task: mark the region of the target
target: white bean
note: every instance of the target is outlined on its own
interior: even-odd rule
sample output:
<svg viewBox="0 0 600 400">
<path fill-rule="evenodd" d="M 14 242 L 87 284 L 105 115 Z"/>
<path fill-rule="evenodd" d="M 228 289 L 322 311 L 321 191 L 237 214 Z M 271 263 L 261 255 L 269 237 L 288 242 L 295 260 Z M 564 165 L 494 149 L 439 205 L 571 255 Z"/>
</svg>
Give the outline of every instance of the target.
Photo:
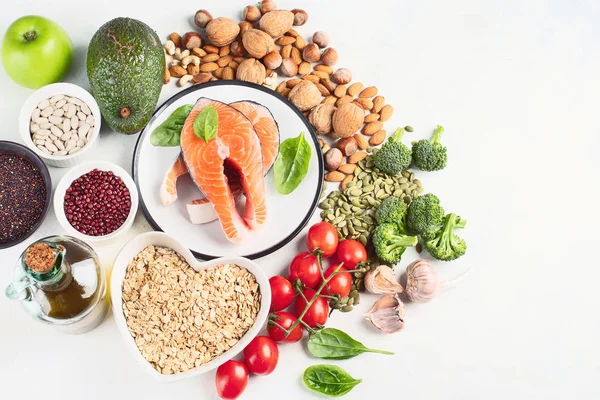
<svg viewBox="0 0 600 400">
<path fill-rule="evenodd" d="M 72 97 L 68 99 L 68 102 L 76 105 L 81 105 L 82 103 L 82 101 L 74 97 Z"/>
<path fill-rule="evenodd" d="M 47 136 L 51 134 L 51 131 L 48 129 L 41 129 L 37 131 L 36 134 L 40 135 Z"/>
<path fill-rule="evenodd" d="M 33 142 L 37 145 L 44 145 L 45 141 L 44 139 L 37 139 Z"/>
<path fill-rule="evenodd" d="M 81 106 L 81 110 L 84 114 L 89 115 L 91 114 L 91 110 L 90 109 L 87 105 L 88 104 L 82 103 Z"/>
<path fill-rule="evenodd" d="M 61 140 L 66 141 L 70 139 L 72 135 L 71 136 L 70 132 L 67 132 L 63 134 L 60 138 Z"/>
<path fill-rule="evenodd" d="M 49 131 L 39 130 L 35 133 L 34 134 L 34 138 L 45 138 L 49 136 Z"/>
<path fill-rule="evenodd" d="M 72 140 L 68 140 L 66 143 L 65 149 L 68 151 L 75 147 L 77 142 L 75 139 L 70 139 Z"/>
<path fill-rule="evenodd" d="M 40 125 L 41 130 L 42 129 L 46 129 L 49 130 L 53 125 L 52 123 L 46 122 L 48 123 L 44 123 Z"/>
<path fill-rule="evenodd" d="M 48 135 L 48 138 L 53 141 L 59 138 L 55 135 L 51 133 L 52 134 Z"/>
<path fill-rule="evenodd" d="M 85 145 L 85 141 L 84 139 L 81 139 L 77 140 L 77 146 L 79 147 L 83 147 Z"/>
<path fill-rule="evenodd" d="M 50 129 L 52 134 L 53 134 L 58 137 L 61 137 L 64 133 L 60 128 L 56 126 L 52 126 Z"/>
<path fill-rule="evenodd" d="M 38 107 L 41 111 L 42 110 L 46 109 L 49 105 L 50 104 L 48 99 L 45 99 L 38 104 L 37 109 Z"/>
<path fill-rule="evenodd" d="M 48 119 L 44 117 L 41 117 L 34 119 L 34 122 L 40 125 L 46 123 L 48 123 Z"/>
<path fill-rule="evenodd" d="M 34 123 L 34 124 L 31 125 L 30 128 L 31 133 L 34 133 L 41 129 L 39 125 Z"/>
<path fill-rule="evenodd" d="M 62 117 L 64 114 L 64 110 L 61 108 L 56 109 L 53 113 L 52 116 Z"/>
<path fill-rule="evenodd" d="M 53 114 L 54 109 L 52 106 L 48 106 L 42 110 L 40 115 L 43 117 L 48 117 Z"/>
<path fill-rule="evenodd" d="M 32 116 L 32 120 L 34 120 L 34 121 L 41 116 L 40 115 L 41 110 L 38 108 L 37 108 L 33 111 Z"/>
<path fill-rule="evenodd" d="M 64 113 L 67 113 L 71 105 L 69 103 L 65 103 L 67 104 L 63 105 L 62 109 L 66 112 Z"/>
<path fill-rule="evenodd" d="M 67 155 L 67 151 L 65 150 L 59 150 L 61 151 L 54 152 L 54 154 L 52 155 L 61 156 Z"/>
<path fill-rule="evenodd" d="M 88 115 L 86 119 L 86 123 L 90 125 L 90 126 L 94 126 L 95 122 L 93 115 Z"/>
<path fill-rule="evenodd" d="M 39 149 L 45 153 L 50 154 L 49 150 L 43 145 L 39 144 L 37 146 L 38 150 Z"/>
<path fill-rule="evenodd" d="M 49 119 L 49 122 L 55 125 L 57 125 L 62 124 L 63 120 L 63 118 L 56 116 L 51 116 L 47 119 Z"/>
<path fill-rule="evenodd" d="M 63 99 L 59 101 L 54 106 L 58 109 L 63 109 L 63 111 L 67 111 L 62 108 L 67 104 L 67 103 L 65 99 Z"/>
<path fill-rule="evenodd" d="M 63 124 L 63 128 L 62 128 L 64 132 L 69 132 L 71 129 L 71 120 L 69 118 L 65 118 Z"/>
<path fill-rule="evenodd" d="M 68 154 L 72 154 L 77 152 L 82 149 L 80 148 L 82 147 L 76 147 L 72 148 L 72 149 L 68 151 Z"/>
<path fill-rule="evenodd" d="M 94 133 L 94 129 L 90 129 L 87 134 L 86 137 L 86 141 L 89 142 L 89 141 L 92 137 Z"/>
<path fill-rule="evenodd" d="M 85 137 L 89 131 L 91 126 L 86 123 L 84 123 L 80 128 L 79 126 L 78 133 L 80 137 L 83 135 Z"/>
<path fill-rule="evenodd" d="M 69 118 L 73 117 L 76 114 L 77 110 L 75 105 L 73 104 L 69 104 L 68 107 L 68 111 L 66 112 L 66 116 Z"/>
<path fill-rule="evenodd" d="M 79 111 L 78 110 L 77 115 L 79 119 L 80 120 L 84 121 L 85 120 L 87 116 L 83 112 Z"/>
<path fill-rule="evenodd" d="M 54 143 L 56 147 L 60 150 L 64 150 L 65 148 L 64 143 L 60 140 L 56 140 L 52 143 Z"/>
<path fill-rule="evenodd" d="M 61 100 L 64 99 L 65 96 L 62 94 L 58 94 L 49 99 L 49 103 L 52 104 L 56 103 Z"/>
<path fill-rule="evenodd" d="M 78 124 L 78 128 L 82 127 L 85 123 L 85 120 L 79 120 Z"/>
<path fill-rule="evenodd" d="M 45 143 L 45 147 L 52 152 L 58 151 L 58 148 L 51 142 L 47 140 Z"/>
<path fill-rule="evenodd" d="M 73 115 L 71 118 L 71 129 L 75 129 L 79 126 L 78 125 L 79 120 L 77 116 Z"/>
</svg>

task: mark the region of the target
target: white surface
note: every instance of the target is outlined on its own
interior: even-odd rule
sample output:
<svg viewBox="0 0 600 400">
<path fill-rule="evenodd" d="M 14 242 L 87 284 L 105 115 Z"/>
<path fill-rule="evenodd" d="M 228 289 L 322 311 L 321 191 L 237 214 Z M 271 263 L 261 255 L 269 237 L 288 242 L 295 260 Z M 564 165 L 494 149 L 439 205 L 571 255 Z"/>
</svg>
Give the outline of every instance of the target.
<svg viewBox="0 0 600 400">
<path fill-rule="evenodd" d="M 226 257 L 204 262 L 197 261 L 189 250 L 177 240 L 162 232 L 150 232 L 140 235 L 128 242 L 119 253 L 115 260 L 111 280 L 111 287 L 121 288 L 129 265 L 133 258 L 147 247 L 151 245 L 171 248 L 181 255 L 194 270 L 199 271 L 218 265 L 229 264 L 234 264 L 247 269 L 255 277 L 260 289 L 261 297 L 260 309 L 256 317 L 255 323 L 237 343 L 227 351 L 209 362 L 201 366 L 182 373 L 171 375 L 164 375 L 155 370 L 142 356 L 127 326 L 123 312 L 122 292 L 120 290 L 112 291 L 111 298 L 113 309 L 118 310 L 115 314 L 115 321 L 126 345 L 142 369 L 158 381 L 163 382 L 174 382 L 195 377 L 213 370 L 242 351 L 261 330 L 268 317 L 271 300 L 271 292 L 268 277 L 258 264 L 248 259 L 239 257 Z"/>
<path fill-rule="evenodd" d="M 92 95 L 85 89 L 76 85 L 62 82 L 45 86 L 35 91 L 26 99 L 21 108 L 19 118 L 19 131 L 21 135 L 21 141 L 44 160 L 49 166 L 62 167 L 71 167 L 81 162 L 85 158 L 84 154 L 90 150 L 94 145 L 99 135 L 101 127 L 101 114 L 97 103 Z M 90 109 L 95 120 L 91 135 L 85 146 L 79 151 L 73 154 L 62 156 L 58 156 L 45 153 L 37 148 L 33 143 L 30 130 L 31 115 L 39 103 L 58 94 L 62 94 L 77 98 L 85 103 Z"/>
<path fill-rule="evenodd" d="M 55 216 L 63 230 L 68 234 L 84 241 L 91 245 L 105 243 L 103 244 L 114 243 L 123 244 L 122 238 L 134 223 L 139 202 L 137 187 L 128 172 L 118 165 L 110 162 L 102 161 L 92 161 L 79 164 L 67 170 L 58 183 L 54 186 L 53 200 L 53 204 Z M 64 201 L 67 190 L 75 180 L 95 169 L 103 171 L 109 171 L 121 179 L 127 188 L 130 194 L 130 209 L 129 214 L 121 226 L 116 230 L 108 235 L 98 236 L 92 236 L 84 234 L 75 229 L 68 220 L 64 210 Z"/>
<path fill-rule="evenodd" d="M 308 215 L 319 192 L 320 173 L 317 156 L 319 149 L 311 137 L 303 120 L 287 105 L 269 93 L 245 86 L 231 84 L 226 86 L 212 86 L 193 91 L 179 98 L 170 105 L 155 119 L 151 120 L 140 144 L 139 161 L 136 171 L 140 185 L 141 199 L 156 223 L 166 233 L 176 238 L 195 252 L 213 257 L 220 256 L 244 256 L 253 255 L 272 248 L 293 234 Z M 150 143 L 150 133 L 162 123 L 178 108 L 186 104 L 194 104 L 202 96 L 229 104 L 237 101 L 250 100 L 257 102 L 268 108 L 279 126 L 280 142 L 297 136 L 303 131 L 312 154 L 307 175 L 293 193 L 284 196 L 278 193 L 274 184 L 272 168 L 265 177 L 265 192 L 268 209 L 267 219 L 262 229 L 258 231 L 250 231 L 245 241 L 239 245 L 228 241 L 218 221 L 200 225 L 195 225 L 190 222 L 186 204 L 190 201 L 205 197 L 187 174 L 177 179 L 178 199 L 165 208 L 160 197 L 160 188 L 165 175 L 181 151 L 181 147 L 157 147 Z"/>
<path fill-rule="evenodd" d="M 329 326 L 341 328 L 371 346 L 396 351 L 395 357 L 370 354 L 335 363 L 363 381 L 345 398 L 468 399 L 597 399 L 600 394 L 597 380 L 600 369 L 599 269 L 597 260 L 599 216 L 596 211 L 600 176 L 598 115 L 600 86 L 600 8 L 596 1 L 409 1 L 277 1 L 285 8 L 305 8 L 310 15 L 308 24 L 300 29 L 307 38 L 314 30 L 328 30 L 340 55 L 340 65 L 351 69 L 356 79 L 378 87 L 396 112 L 386 129 L 409 123 L 416 128 L 415 138 L 429 136 L 436 124 L 443 124 L 450 157 L 448 168 L 440 173 L 418 173 L 426 188 L 440 195 L 445 207 L 470 220 L 464 233 L 470 247 L 462 262 L 475 268 L 463 281 L 428 304 L 407 306 L 407 327 L 402 333 L 387 336 L 374 332 L 360 317 L 375 298 L 364 296 L 358 310 L 348 314 L 334 314 Z M 28 397 L 50 399 L 216 399 L 212 374 L 171 385 L 159 384 L 138 368 L 119 337 L 112 317 L 89 335 L 63 336 L 29 318 L 16 304 L 0 296 L 0 314 L 3 318 L 0 345 L 1 398 L 26 391 Z M 75 63 L 67 80 L 88 87 L 85 71 L 85 49 L 92 35 L 102 23 L 116 16 L 134 16 L 154 27 L 163 39 L 174 29 L 182 33 L 191 28 L 192 14 L 200 7 L 209 9 L 214 15 L 237 16 L 248 1 L 184 2 L 105 1 L 97 2 L 34 0 L 16 5 L 2 4 L 0 31 L 20 15 L 39 12 L 59 22 L 76 41 Z M 280 365 L 270 377 L 252 377 L 243 399 L 317 398 L 303 387 L 300 376 L 306 367 L 315 363 L 298 344 L 280 346 Z M 2 138 L 19 141 L 17 116 L 22 103 L 32 91 L 14 85 L 4 73 L 0 73 Z M 126 137 L 104 129 L 95 149 L 85 158 L 113 161 L 129 169 L 136 136 Z M 268 274 L 282 273 L 295 252 L 303 249 L 301 236 L 292 245 L 258 262 Z M 13 263 L 27 244 L 23 243 L 12 249 L 1 251 L 0 287 L 7 286 Z M 120 245 L 94 246 L 106 267 L 110 266 Z M 50 234 L 62 233 L 51 211 L 46 222 L 31 240 Z M 127 237 L 148 229 L 141 215 Z M 452 276 L 456 264 L 438 264 L 442 277 Z M 399 269 L 403 269 L 416 254 L 407 252 Z M 177 90 L 173 85 L 161 93 L 164 100 Z M 52 168 L 55 183 L 65 171 Z M 69 379 L 68 385 L 59 383 L 63 376 Z"/>
</svg>

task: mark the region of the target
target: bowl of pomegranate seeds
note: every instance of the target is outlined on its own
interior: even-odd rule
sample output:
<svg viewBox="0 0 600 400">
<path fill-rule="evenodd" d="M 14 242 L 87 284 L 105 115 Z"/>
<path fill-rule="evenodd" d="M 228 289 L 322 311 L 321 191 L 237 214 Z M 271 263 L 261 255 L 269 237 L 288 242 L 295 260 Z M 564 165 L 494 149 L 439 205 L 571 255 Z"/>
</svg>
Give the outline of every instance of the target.
<svg viewBox="0 0 600 400">
<path fill-rule="evenodd" d="M 60 181 L 55 191 L 54 198 L 54 207 L 57 218 L 62 227 L 70 234 L 81 238 L 89 242 L 100 242 L 109 241 L 127 230 L 132 226 L 138 206 L 138 197 L 137 188 L 131 176 L 121 167 L 109 162 L 95 161 L 81 164 L 69 170 Z"/>
</svg>

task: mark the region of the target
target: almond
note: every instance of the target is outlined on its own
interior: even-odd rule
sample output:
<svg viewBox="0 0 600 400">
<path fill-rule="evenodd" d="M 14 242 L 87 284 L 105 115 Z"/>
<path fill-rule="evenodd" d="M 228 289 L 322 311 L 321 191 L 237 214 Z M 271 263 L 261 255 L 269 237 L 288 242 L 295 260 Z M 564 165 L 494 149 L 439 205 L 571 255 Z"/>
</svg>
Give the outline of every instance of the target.
<svg viewBox="0 0 600 400">
<path fill-rule="evenodd" d="M 198 84 L 207 82 L 213 77 L 211 73 L 206 72 L 202 72 L 204 73 L 201 73 L 194 75 L 193 80 L 193 82 Z"/>
<path fill-rule="evenodd" d="M 323 97 L 326 97 L 330 95 L 330 93 L 326 87 L 320 83 L 315 83 L 320 92 Z"/>
<path fill-rule="evenodd" d="M 240 64 L 247 59 L 245 58 L 247 57 L 237 56 L 232 59 L 239 64 Z"/>
<path fill-rule="evenodd" d="M 372 112 L 375 113 L 379 113 L 380 109 L 381 110 L 385 103 L 385 98 L 382 96 L 376 96 L 373 100 L 373 105 Z"/>
<path fill-rule="evenodd" d="M 194 55 L 201 58 L 208 54 L 207 53 L 207 52 L 201 48 L 193 48 L 191 52 Z"/>
<path fill-rule="evenodd" d="M 240 31 L 240 26 L 231 19 L 223 17 L 219 17 L 210 21 L 206 27 L 206 34 L 209 41 L 216 46 L 224 46 L 234 42 Z"/>
<path fill-rule="evenodd" d="M 289 93 L 291 92 L 291 89 L 287 88 L 284 88 L 281 94 L 283 96 L 287 98 L 289 97 Z"/>
<path fill-rule="evenodd" d="M 208 62 L 210 63 L 202 63 L 200 66 L 200 71 L 203 72 L 211 72 L 216 71 L 219 67 L 217 63 L 213 62 Z"/>
<path fill-rule="evenodd" d="M 321 71 L 314 70 L 316 71 L 312 71 L 311 75 L 312 74 L 320 78 L 321 79 L 329 79 L 329 75 L 325 72 Z"/>
<path fill-rule="evenodd" d="M 371 110 L 373 107 L 373 103 L 370 99 L 364 98 L 359 98 L 361 97 L 354 99 L 354 103 L 355 103 L 365 110 Z"/>
<path fill-rule="evenodd" d="M 283 47 L 280 52 L 283 59 L 292 57 L 291 56 L 291 52 L 293 47 L 291 45 L 287 45 Z"/>
<path fill-rule="evenodd" d="M 187 70 L 181 66 L 177 65 L 176 66 L 172 66 L 169 70 L 170 76 L 175 78 L 179 78 L 187 74 Z"/>
<path fill-rule="evenodd" d="M 315 84 L 309 81 L 303 81 L 298 84 L 290 91 L 289 96 L 289 100 L 301 111 L 306 111 L 319 104 L 321 99 L 321 95 Z"/>
<path fill-rule="evenodd" d="M 362 126 L 364 118 L 364 111 L 359 107 L 352 103 L 347 103 L 340 106 L 334 113 L 332 120 L 332 125 L 335 133 L 334 136 L 340 138 L 353 136 L 360 128 Z"/>
<path fill-rule="evenodd" d="M 367 138 L 361 134 L 358 133 L 353 136 L 353 137 L 356 141 L 358 148 L 362 150 L 366 150 L 369 146 Z"/>
<path fill-rule="evenodd" d="M 221 67 L 226 67 L 233 59 L 233 57 L 228 55 L 220 58 L 217 62 L 217 64 Z"/>
<path fill-rule="evenodd" d="M 371 86 L 366 88 L 359 94 L 359 97 L 364 98 L 371 98 L 377 95 L 378 91 L 378 90 L 375 86 Z"/>
<path fill-rule="evenodd" d="M 362 130 L 362 133 L 366 135 L 373 135 L 377 132 L 381 130 L 383 125 L 381 121 L 375 121 L 377 122 L 372 122 L 365 125 Z"/>
<path fill-rule="evenodd" d="M 218 54 L 216 53 L 210 53 L 201 58 L 201 62 L 206 63 L 210 62 L 214 62 L 218 60 L 220 58 Z"/>
<path fill-rule="evenodd" d="M 234 69 L 234 70 L 238 68 L 239 64 L 235 61 L 231 61 L 228 65 L 230 67 Z"/>
<path fill-rule="evenodd" d="M 242 42 L 244 47 L 249 54 L 253 57 L 258 59 L 262 58 L 269 53 L 275 50 L 275 45 L 273 39 L 266 33 L 260 30 L 256 29 L 249 29 L 242 37 Z"/>
<path fill-rule="evenodd" d="M 353 100 L 352 96 L 346 95 L 337 100 L 336 103 L 336 104 L 338 107 L 342 105 L 347 103 L 351 103 Z M 363 115 L 363 121 L 364 119 L 364 113 Z"/>
<path fill-rule="evenodd" d="M 319 134 L 326 135 L 330 133 L 332 128 L 332 117 L 335 110 L 335 106 L 331 104 L 319 104 L 313 109 L 309 115 L 309 121 L 315 130 Z"/>
<path fill-rule="evenodd" d="M 357 152 L 348 158 L 348 163 L 352 164 L 356 164 L 360 161 L 366 158 L 367 154 L 366 152 L 362 151 L 358 152 Z"/>
<path fill-rule="evenodd" d="M 223 73 L 224 68 L 219 67 L 217 70 L 213 71 L 213 74 L 216 78 L 221 79 L 222 79 Z"/>
<path fill-rule="evenodd" d="M 259 85 L 263 83 L 266 77 L 266 71 L 264 65 L 257 60 L 253 58 L 249 58 L 240 64 L 236 72 L 236 79 L 255 83 Z"/>
<path fill-rule="evenodd" d="M 320 83 L 331 93 L 333 93 L 335 90 L 335 85 L 331 80 L 327 78 L 328 79 L 320 79 Z"/>
<path fill-rule="evenodd" d="M 290 57 L 294 62 L 297 65 L 301 65 L 299 64 L 303 61 L 302 58 L 300 51 L 296 48 L 292 48 Z"/>
<path fill-rule="evenodd" d="M 259 20 L 259 25 L 260 29 L 270 35 L 271 37 L 276 38 L 283 35 L 292 28 L 294 20 L 294 15 L 292 12 L 285 10 L 276 10 L 265 13 Z"/>
<path fill-rule="evenodd" d="M 182 39 L 180 35 L 176 32 L 172 32 L 169 36 L 169 40 L 170 40 L 174 43 L 177 48 L 182 48 Z"/>
<path fill-rule="evenodd" d="M 295 29 L 291 28 L 285 33 L 286 36 L 290 36 L 296 38 L 300 35 L 298 33 Z"/>
<path fill-rule="evenodd" d="M 228 56 L 230 54 L 231 50 L 231 49 L 230 45 L 226 45 L 222 47 L 221 47 L 219 51 L 219 55 L 222 57 Z"/>
<path fill-rule="evenodd" d="M 369 140 L 369 144 L 372 146 L 377 146 L 384 142 L 384 141 L 386 137 L 386 131 L 382 130 L 380 130 L 372 136 Z"/>
<path fill-rule="evenodd" d="M 301 36 L 297 36 L 296 39 L 294 46 L 301 51 L 306 47 L 306 42 Z"/>
<path fill-rule="evenodd" d="M 171 76 L 169 70 L 170 69 L 165 68 L 163 78 L 163 84 L 167 85 L 170 81 Z"/>
<path fill-rule="evenodd" d="M 287 36 L 283 36 L 281 37 L 275 41 L 275 45 L 276 44 L 280 46 L 290 45 L 296 42 L 296 38 L 295 37 Z"/>
<path fill-rule="evenodd" d="M 363 88 L 363 84 L 360 82 L 355 82 L 348 87 L 348 94 L 352 96 L 356 96 L 357 95 L 361 92 Z"/>
<path fill-rule="evenodd" d="M 332 104 L 332 105 L 336 103 L 337 99 L 335 96 L 331 95 L 326 97 L 325 97 L 321 103 L 324 104 Z"/>
<path fill-rule="evenodd" d="M 383 122 L 384 122 L 390 119 L 393 113 L 393 107 L 390 105 L 384 105 L 380 111 L 380 121 Z"/>
<path fill-rule="evenodd" d="M 320 80 L 317 76 L 313 75 L 305 75 L 301 78 L 304 80 L 307 80 L 312 82 L 316 84 L 317 82 L 318 84 Z"/>
<path fill-rule="evenodd" d="M 187 70 L 188 74 L 193 76 L 199 73 L 200 72 L 199 67 L 199 66 L 194 64 L 190 64 L 187 66 Z"/>
<path fill-rule="evenodd" d="M 215 46 L 211 45 L 205 45 L 203 48 L 206 53 L 214 53 L 218 54 L 219 52 L 219 48 Z"/>
<path fill-rule="evenodd" d="M 380 116 L 378 115 L 380 114 L 372 113 L 367 115 L 366 114 L 364 122 L 367 123 L 378 121 Z"/>
<path fill-rule="evenodd" d="M 277 87 L 275 90 L 276 92 L 281 94 L 286 87 L 286 81 L 282 81 Z"/>
<path fill-rule="evenodd" d="M 302 79 L 298 78 L 292 78 L 294 79 L 289 79 L 286 83 L 286 87 L 290 88 L 290 89 L 292 88 L 301 82 L 302 82 Z"/>
<path fill-rule="evenodd" d="M 332 171 L 326 174 L 325 174 L 324 178 L 326 181 L 333 182 L 339 182 L 343 181 L 346 176 L 344 173 L 337 171 Z"/>
<path fill-rule="evenodd" d="M 333 73 L 333 69 L 330 66 L 322 64 L 319 64 L 314 66 L 314 70 L 317 71 L 325 72 L 327 75 L 331 75 Z"/>
<path fill-rule="evenodd" d="M 225 67 L 223 70 L 222 79 L 225 80 L 233 80 L 235 77 L 235 72 L 233 68 L 229 67 Z"/>
<path fill-rule="evenodd" d="M 301 63 L 298 68 L 298 73 L 301 75 L 306 75 L 310 72 L 311 64 L 305 61 Z"/>
<path fill-rule="evenodd" d="M 343 192 L 344 191 L 346 190 L 349 183 L 353 181 L 354 177 L 353 173 L 352 175 L 348 175 L 341 181 L 340 188 Z"/>
<path fill-rule="evenodd" d="M 351 174 L 353 174 L 355 169 L 356 169 L 356 164 L 346 163 L 348 164 L 341 165 L 338 169 L 338 171 L 348 175 Z"/>
<path fill-rule="evenodd" d="M 334 93 L 334 95 L 339 98 L 341 98 L 345 96 L 347 92 L 347 89 L 345 85 L 339 85 L 335 88 Z"/>
</svg>

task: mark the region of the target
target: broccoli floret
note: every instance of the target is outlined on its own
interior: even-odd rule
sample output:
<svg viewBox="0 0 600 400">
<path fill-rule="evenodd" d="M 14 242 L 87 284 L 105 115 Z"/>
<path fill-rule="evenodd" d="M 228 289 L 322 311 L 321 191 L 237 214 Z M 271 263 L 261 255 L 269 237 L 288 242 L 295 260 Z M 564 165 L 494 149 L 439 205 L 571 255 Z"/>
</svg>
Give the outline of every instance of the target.
<svg viewBox="0 0 600 400">
<path fill-rule="evenodd" d="M 382 261 L 395 264 L 399 261 L 406 248 L 410 246 L 415 246 L 418 242 L 418 238 L 415 236 L 409 236 L 401 232 L 401 231 L 397 224 L 389 223 L 383 223 L 375 228 L 372 237 L 372 241 L 377 255 Z"/>
<path fill-rule="evenodd" d="M 412 232 L 423 236 L 428 237 L 435 233 L 443 224 L 445 212 L 439 201 L 438 197 L 432 194 L 426 194 L 413 200 L 408 207 L 406 219 L 407 228 Z"/>
<path fill-rule="evenodd" d="M 397 197 L 391 196 L 381 202 L 381 203 L 377 209 L 375 215 L 378 223 L 393 223 L 398 224 L 402 232 L 406 232 L 406 224 L 405 226 L 406 219 L 407 205 L 405 201 Z"/>
<path fill-rule="evenodd" d="M 374 158 L 374 165 L 382 172 L 392 175 L 396 175 L 409 168 L 412 160 L 412 151 L 405 145 L 401 142 L 405 129 L 403 128 L 398 128 L 395 132 L 375 155 Z"/>
<path fill-rule="evenodd" d="M 466 221 L 454 214 L 448 214 L 445 218 L 444 223 L 442 228 L 438 230 L 435 236 L 425 241 L 425 248 L 434 258 L 445 261 L 455 260 L 465 254 L 467 246 L 465 241 L 454 233 L 454 229 L 465 226 Z"/>
<path fill-rule="evenodd" d="M 424 171 L 436 171 L 444 169 L 447 163 L 447 149 L 441 144 L 440 140 L 441 136 L 444 131 L 443 127 L 438 125 L 431 140 L 423 139 L 413 143 L 412 150 L 413 163 L 420 169 Z"/>
</svg>

